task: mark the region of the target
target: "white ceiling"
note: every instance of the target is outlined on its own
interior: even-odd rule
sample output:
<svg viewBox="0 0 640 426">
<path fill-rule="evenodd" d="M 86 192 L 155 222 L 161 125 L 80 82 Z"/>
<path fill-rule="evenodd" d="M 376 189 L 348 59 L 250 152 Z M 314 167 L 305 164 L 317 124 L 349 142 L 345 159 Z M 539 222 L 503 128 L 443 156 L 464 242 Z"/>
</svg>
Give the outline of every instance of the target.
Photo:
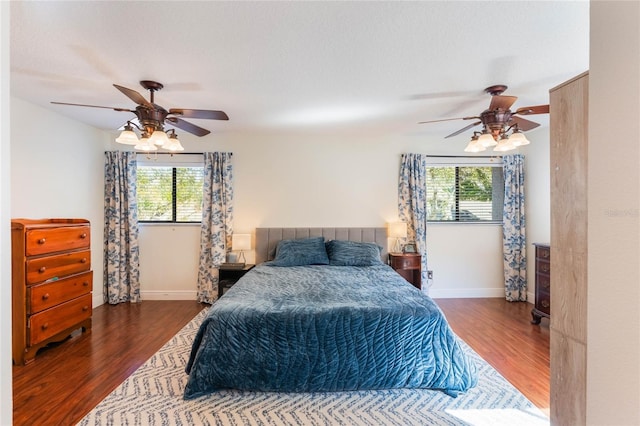
<svg viewBox="0 0 640 426">
<path fill-rule="evenodd" d="M 438 139 L 470 123 L 461 120 L 420 126 L 417 121 L 476 115 L 488 107 L 490 98 L 482 89 L 493 84 L 508 84 L 507 94 L 519 97 L 513 108 L 548 103 L 548 89 L 588 69 L 589 7 L 588 1 L 352 2 L 11 2 L 11 95 L 102 129 L 118 129 L 132 114 L 104 109 L 51 105 L 50 100 L 133 109 L 135 104 L 112 86 L 113 82 L 140 92 L 148 99 L 148 93 L 138 84 L 141 79 L 157 80 L 166 87 L 155 95 L 155 102 L 166 108 L 222 109 L 231 117 L 229 122 L 189 119 L 215 134 L 250 131 L 344 131 L 364 135 L 417 134 Z M 543 124 L 548 126 L 548 115 L 526 117 Z M 470 130 L 456 138 L 470 139 Z"/>
</svg>

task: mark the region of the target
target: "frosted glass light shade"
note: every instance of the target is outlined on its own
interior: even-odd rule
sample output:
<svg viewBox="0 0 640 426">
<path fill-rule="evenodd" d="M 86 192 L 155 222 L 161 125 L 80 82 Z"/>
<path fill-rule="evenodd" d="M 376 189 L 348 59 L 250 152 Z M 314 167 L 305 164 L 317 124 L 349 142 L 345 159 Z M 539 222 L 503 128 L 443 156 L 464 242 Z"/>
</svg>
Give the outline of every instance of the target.
<svg viewBox="0 0 640 426">
<path fill-rule="evenodd" d="M 486 150 L 486 147 L 478 140 L 480 139 L 472 139 L 464 150 L 466 152 L 473 152 L 471 153 L 477 152 L 481 152 Z"/>
<path fill-rule="evenodd" d="M 478 141 L 482 146 L 487 147 L 498 145 L 494 138 L 492 134 L 487 132 L 488 133 L 483 133 L 479 136 Z"/>
<path fill-rule="evenodd" d="M 510 138 L 502 137 L 501 138 L 499 142 L 495 147 L 493 150 L 496 151 L 501 152 L 508 151 L 516 149 L 517 148 L 513 144 L 509 139 Z"/>
<path fill-rule="evenodd" d="M 524 134 L 518 131 L 514 131 L 514 133 L 508 138 L 511 143 L 515 146 L 521 146 L 528 145 L 530 142 L 525 136 Z"/>
<path fill-rule="evenodd" d="M 136 145 L 140 142 L 136 134 L 132 130 L 128 130 L 125 128 L 121 133 L 115 140 L 118 143 L 129 145 Z"/>
<path fill-rule="evenodd" d="M 158 146 L 162 146 L 168 143 L 169 143 L 169 139 L 165 132 L 161 130 L 155 130 L 149 139 L 150 143 Z"/>
<path fill-rule="evenodd" d="M 234 251 L 251 250 L 251 234 L 232 234 L 232 248 Z"/>
<path fill-rule="evenodd" d="M 153 144 L 149 142 L 149 139 L 143 136 L 139 141 L 139 142 L 134 148 L 138 150 L 145 151 L 157 151 L 158 148 Z"/>
<path fill-rule="evenodd" d="M 169 142 L 165 145 L 164 144 L 163 148 L 173 152 L 180 151 L 184 151 L 183 147 L 178 139 L 177 134 L 176 136 L 174 132 L 169 138 Z"/>
</svg>

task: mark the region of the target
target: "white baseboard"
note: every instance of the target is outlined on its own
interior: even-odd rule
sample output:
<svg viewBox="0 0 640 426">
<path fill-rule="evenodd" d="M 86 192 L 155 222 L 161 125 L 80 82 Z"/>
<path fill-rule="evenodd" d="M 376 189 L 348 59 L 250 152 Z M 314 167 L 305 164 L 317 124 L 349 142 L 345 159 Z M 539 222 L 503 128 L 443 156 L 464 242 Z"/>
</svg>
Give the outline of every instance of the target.
<svg viewBox="0 0 640 426">
<path fill-rule="evenodd" d="M 197 300 L 197 291 L 161 291 L 155 290 L 153 291 L 141 291 L 141 298 L 144 302 L 144 300 Z"/>
<path fill-rule="evenodd" d="M 438 298 L 494 298 L 505 297 L 505 293 L 504 288 L 480 288 L 474 289 L 465 288 L 461 289 L 429 289 L 429 296 L 435 299 Z"/>
<path fill-rule="evenodd" d="M 498 298 L 505 297 L 505 292 L 503 288 L 481 288 L 477 289 L 431 289 L 429 292 L 429 296 L 434 299 L 439 298 Z M 535 299 L 534 293 L 528 292 L 527 295 L 527 303 L 534 303 Z"/>
</svg>

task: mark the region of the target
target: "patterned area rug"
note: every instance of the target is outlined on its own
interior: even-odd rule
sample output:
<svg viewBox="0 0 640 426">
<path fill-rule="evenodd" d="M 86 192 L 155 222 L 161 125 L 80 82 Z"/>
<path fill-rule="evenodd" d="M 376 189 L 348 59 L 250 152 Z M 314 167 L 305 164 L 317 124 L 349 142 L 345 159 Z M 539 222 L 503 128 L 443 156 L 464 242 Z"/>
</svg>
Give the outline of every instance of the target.
<svg viewBox="0 0 640 426">
<path fill-rule="evenodd" d="M 205 309 L 80 421 L 80 425 L 313 425 L 471 425 L 476 426 L 549 425 L 549 419 L 467 345 L 462 344 L 476 362 L 479 370 L 479 386 L 455 399 L 439 391 L 398 389 L 394 390 L 301 394 L 252 392 L 228 390 L 188 401 L 181 399 L 187 378 L 184 368 L 189 357 L 192 341 L 198 327 L 206 314 Z"/>
</svg>

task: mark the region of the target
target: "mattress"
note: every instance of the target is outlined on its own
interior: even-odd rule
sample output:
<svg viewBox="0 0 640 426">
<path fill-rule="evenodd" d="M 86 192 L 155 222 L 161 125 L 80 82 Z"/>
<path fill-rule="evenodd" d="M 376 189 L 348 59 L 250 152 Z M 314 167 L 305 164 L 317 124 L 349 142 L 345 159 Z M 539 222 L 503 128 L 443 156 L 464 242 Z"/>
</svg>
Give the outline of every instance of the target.
<svg viewBox="0 0 640 426">
<path fill-rule="evenodd" d="M 454 397 L 477 384 L 476 366 L 466 355 L 442 313 L 433 300 L 412 286 L 387 265 L 363 266 L 308 266 L 277 267 L 262 264 L 249 271 L 220 299 L 211 307 L 195 338 L 186 371 L 189 375 L 184 394 L 185 400 L 225 389 L 285 392 L 321 392 L 400 388 L 423 388 L 438 389 Z"/>
</svg>

